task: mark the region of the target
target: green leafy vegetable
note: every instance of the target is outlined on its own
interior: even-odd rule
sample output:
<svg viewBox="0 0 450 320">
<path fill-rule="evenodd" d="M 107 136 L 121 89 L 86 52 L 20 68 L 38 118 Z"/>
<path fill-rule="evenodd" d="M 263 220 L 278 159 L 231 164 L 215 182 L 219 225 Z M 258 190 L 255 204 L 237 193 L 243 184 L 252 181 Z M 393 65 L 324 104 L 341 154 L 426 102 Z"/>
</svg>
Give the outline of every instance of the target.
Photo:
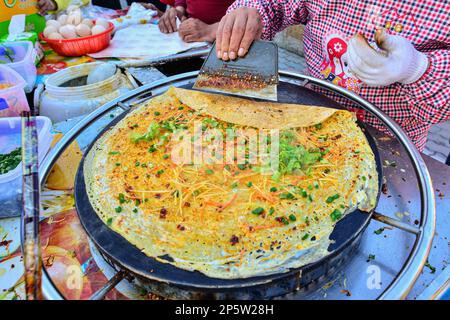
<svg viewBox="0 0 450 320">
<path fill-rule="evenodd" d="M 20 147 L 16 149 L 7 154 L 0 154 L 0 174 L 4 174 L 16 168 L 21 161 L 21 149 Z"/>
<path fill-rule="evenodd" d="M 342 216 L 342 212 L 340 210 L 336 209 L 330 214 L 330 216 L 332 220 L 332 221 L 336 221 L 340 219 Z"/>
<path fill-rule="evenodd" d="M 136 133 L 132 133 L 130 137 L 133 143 L 139 143 L 137 142 L 145 141 L 149 142 L 159 136 L 160 132 L 160 126 L 157 122 L 152 122 L 149 126 L 146 133 L 142 134 Z"/>
</svg>

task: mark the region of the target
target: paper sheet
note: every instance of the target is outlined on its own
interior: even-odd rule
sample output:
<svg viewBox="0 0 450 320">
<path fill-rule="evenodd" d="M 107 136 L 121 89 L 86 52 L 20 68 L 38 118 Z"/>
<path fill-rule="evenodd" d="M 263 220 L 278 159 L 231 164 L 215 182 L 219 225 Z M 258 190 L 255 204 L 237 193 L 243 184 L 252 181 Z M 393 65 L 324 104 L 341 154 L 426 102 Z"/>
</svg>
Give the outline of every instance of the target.
<svg viewBox="0 0 450 320">
<path fill-rule="evenodd" d="M 164 57 L 185 51 L 193 48 L 205 46 L 207 42 L 202 42 L 186 43 L 182 41 L 177 32 L 170 34 L 165 34 L 161 33 L 157 25 L 148 24 L 130 26 L 116 32 L 108 48 L 96 53 L 88 54 L 94 58 L 105 58 L 109 57 L 122 58 L 127 58 L 154 59 Z"/>
</svg>

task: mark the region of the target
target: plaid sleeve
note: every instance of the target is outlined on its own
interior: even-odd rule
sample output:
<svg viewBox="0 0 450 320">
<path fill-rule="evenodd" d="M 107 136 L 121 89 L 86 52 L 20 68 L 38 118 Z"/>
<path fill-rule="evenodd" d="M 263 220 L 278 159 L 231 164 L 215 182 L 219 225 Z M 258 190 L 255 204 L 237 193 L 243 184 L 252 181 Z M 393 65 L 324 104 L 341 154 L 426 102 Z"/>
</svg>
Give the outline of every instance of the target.
<svg viewBox="0 0 450 320">
<path fill-rule="evenodd" d="M 438 123 L 450 119 L 450 50 L 440 50 L 432 52 L 426 53 L 429 59 L 430 64 L 428 69 L 424 75 L 417 81 L 411 84 L 406 85 L 402 85 L 402 91 L 410 105 L 413 112 L 420 121 L 432 123 Z"/>
<path fill-rule="evenodd" d="M 283 1 L 271 0 L 237 0 L 228 8 L 228 13 L 240 7 L 246 7 L 255 8 L 259 11 L 264 26 L 263 29 L 262 39 L 270 40 L 274 37 L 276 33 L 291 25 L 305 24 L 308 14 L 305 5 L 304 0 L 287 0 Z"/>
</svg>

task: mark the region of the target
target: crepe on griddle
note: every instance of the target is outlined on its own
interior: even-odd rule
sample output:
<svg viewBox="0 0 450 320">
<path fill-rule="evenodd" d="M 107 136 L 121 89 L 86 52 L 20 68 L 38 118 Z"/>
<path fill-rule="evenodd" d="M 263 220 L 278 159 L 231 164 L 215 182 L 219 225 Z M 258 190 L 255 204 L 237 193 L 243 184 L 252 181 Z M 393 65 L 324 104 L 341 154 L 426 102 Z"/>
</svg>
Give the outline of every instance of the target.
<svg viewBox="0 0 450 320">
<path fill-rule="evenodd" d="M 92 206 L 105 223 L 150 257 L 186 270 L 199 271 L 210 277 L 227 279 L 242 278 L 278 273 L 316 261 L 328 254 L 329 238 L 335 224 L 347 214 L 357 209 L 369 211 L 374 208 L 378 191 L 378 177 L 373 153 L 353 114 L 343 110 L 301 105 L 260 102 L 184 89 L 172 88 L 165 93 L 139 106 L 99 138 L 86 156 L 84 167 L 87 192 Z M 202 123 L 202 130 L 214 129 L 220 131 L 255 128 L 264 131 L 279 129 L 279 170 L 268 175 L 261 163 L 206 163 L 202 164 L 178 163 L 172 161 L 171 153 L 182 140 L 193 140 L 194 123 Z"/>
</svg>

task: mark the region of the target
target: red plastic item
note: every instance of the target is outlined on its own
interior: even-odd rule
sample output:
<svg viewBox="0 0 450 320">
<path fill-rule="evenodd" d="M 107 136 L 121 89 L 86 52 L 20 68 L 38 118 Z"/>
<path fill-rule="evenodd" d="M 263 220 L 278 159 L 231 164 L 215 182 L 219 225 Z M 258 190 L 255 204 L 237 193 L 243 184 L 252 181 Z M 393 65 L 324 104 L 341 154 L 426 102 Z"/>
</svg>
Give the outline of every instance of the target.
<svg viewBox="0 0 450 320">
<path fill-rule="evenodd" d="M 109 28 L 103 32 L 98 34 L 85 37 L 70 39 L 48 39 L 43 36 L 43 32 L 39 34 L 39 38 L 44 41 L 46 41 L 53 50 L 60 55 L 65 56 L 81 56 L 85 55 L 89 53 L 94 53 L 100 51 L 104 49 L 109 45 L 111 38 L 112 32 L 115 26 L 109 21 Z"/>
<path fill-rule="evenodd" d="M 161 3 L 172 6 L 173 7 L 175 3 L 175 0 L 160 0 Z"/>
</svg>

